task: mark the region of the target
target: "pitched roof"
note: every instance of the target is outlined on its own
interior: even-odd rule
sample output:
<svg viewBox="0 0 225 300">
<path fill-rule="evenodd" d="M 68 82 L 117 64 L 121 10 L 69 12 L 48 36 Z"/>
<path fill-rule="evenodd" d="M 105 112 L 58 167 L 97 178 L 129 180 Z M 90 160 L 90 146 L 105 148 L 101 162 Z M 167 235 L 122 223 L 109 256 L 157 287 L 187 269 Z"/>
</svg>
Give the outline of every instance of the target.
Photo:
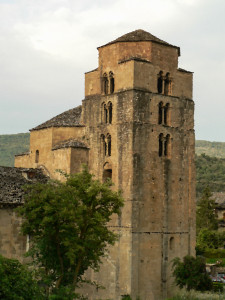
<svg viewBox="0 0 225 300">
<path fill-rule="evenodd" d="M 80 141 L 74 139 L 71 139 L 63 141 L 58 144 L 55 145 L 52 149 L 52 150 L 56 150 L 64 148 L 84 148 L 88 149 L 88 146 L 84 143 Z"/>
<path fill-rule="evenodd" d="M 23 203 L 23 196 L 24 194 L 23 185 L 33 183 L 37 181 L 45 183 L 47 182 L 47 178 L 40 169 L 23 168 L 7 167 L 0 167 L 0 206 L 11 205 L 17 205 Z"/>
<path fill-rule="evenodd" d="M 82 110 L 82 106 L 81 105 L 79 106 L 74 108 L 66 111 L 41 124 L 34 128 L 30 129 L 30 131 L 43 129 L 53 127 L 76 127 L 83 126 L 80 121 L 81 117 Z"/>
<path fill-rule="evenodd" d="M 150 33 L 140 29 L 137 30 L 133 31 L 122 36 L 102 46 L 98 47 L 99 48 L 112 44 L 119 42 L 133 42 L 146 41 L 150 41 L 162 44 L 173 47 L 178 48 L 176 49 L 180 50 L 180 48 L 176 46 L 170 44 L 158 38 Z"/>
</svg>

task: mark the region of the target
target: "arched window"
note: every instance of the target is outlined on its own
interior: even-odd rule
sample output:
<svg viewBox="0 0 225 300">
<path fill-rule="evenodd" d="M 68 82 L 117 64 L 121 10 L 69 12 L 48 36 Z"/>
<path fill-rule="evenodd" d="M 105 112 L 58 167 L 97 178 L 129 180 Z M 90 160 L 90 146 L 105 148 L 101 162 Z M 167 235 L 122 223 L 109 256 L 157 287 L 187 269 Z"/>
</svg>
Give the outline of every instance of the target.
<svg viewBox="0 0 225 300">
<path fill-rule="evenodd" d="M 167 134 L 164 142 L 164 155 L 168 157 L 170 156 L 170 136 L 171 135 Z"/>
<path fill-rule="evenodd" d="M 108 156 L 111 156 L 111 135 L 108 135 L 107 138 L 107 147 L 108 145 L 107 149 L 108 147 Z"/>
<path fill-rule="evenodd" d="M 158 75 L 158 79 L 157 84 L 158 93 L 160 93 L 160 95 L 163 91 L 163 73 L 161 70 Z"/>
<path fill-rule="evenodd" d="M 165 90 L 164 94 L 167 95 L 171 95 L 172 93 L 172 82 L 170 77 L 170 73 L 168 73 L 166 74 L 165 83 Z"/>
<path fill-rule="evenodd" d="M 101 138 L 101 151 L 104 155 L 105 157 L 107 153 L 107 144 L 105 138 L 105 137 L 102 133 Z"/>
<path fill-rule="evenodd" d="M 159 110 L 158 111 L 158 124 L 162 124 L 163 116 L 163 102 L 160 102 L 158 106 Z"/>
<path fill-rule="evenodd" d="M 36 150 L 35 157 L 35 163 L 38 163 L 39 161 L 39 150 Z"/>
<path fill-rule="evenodd" d="M 111 94 L 114 93 L 115 85 L 114 79 L 114 75 L 113 72 L 110 71 L 109 75 L 110 79 L 110 92 Z"/>
<path fill-rule="evenodd" d="M 159 136 L 159 157 L 162 157 L 163 153 L 163 136 L 162 132 Z"/>
<path fill-rule="evenodd" d="M 108 94 L 108 78 L 106 73 L 104 73 L 102 79 L 102 89 L 104 94 Z"/>
<path fill-rule="evenodd" d="M 164 124 L 167 125 L 169 124 L 169 111 L 170 105 L 168 102 L 164 107 Z"/>
<path fill-rule="evenodd" d="M 108 108 L 109 122 L 111 125 L 112 121 L 112 104 L 110 101 L 108 104 Z"/>
<path fill-rule="evenodd" d="M 170 250 L 174 250 L 175 245 L 175 241 L 174 237 L 171 237 L 169 241 L 169 248 Z"/>
<path fill-rule="evenodd" d="M 107 106 L 108 105 L 104 104 L 104 123 L 107 123 L 108 121 L 108 111 Z"/>
</svg>

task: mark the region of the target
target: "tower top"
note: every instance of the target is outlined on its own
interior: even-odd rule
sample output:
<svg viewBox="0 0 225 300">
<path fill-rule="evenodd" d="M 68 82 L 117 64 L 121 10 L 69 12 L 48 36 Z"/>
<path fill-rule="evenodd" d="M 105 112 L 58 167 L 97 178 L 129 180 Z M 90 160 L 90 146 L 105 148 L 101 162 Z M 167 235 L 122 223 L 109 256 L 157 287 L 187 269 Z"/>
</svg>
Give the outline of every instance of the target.
<svg viewBox="0 0 225 300">
<path fill-rule="evenodd" d="M 125 42 L 134 42 L 149 41 L 161 44 L 167 46 L 173 47 L 178 49 L 178 53 L 180 56 L 180 48 L 160 39 L 157 37 L 148 32 L 141 29 L 140 29 L 133 31 L 126 34 L 102 46 L 98 47 L 98 49 L 109 45 L 111 44 Z"/>
</svg>

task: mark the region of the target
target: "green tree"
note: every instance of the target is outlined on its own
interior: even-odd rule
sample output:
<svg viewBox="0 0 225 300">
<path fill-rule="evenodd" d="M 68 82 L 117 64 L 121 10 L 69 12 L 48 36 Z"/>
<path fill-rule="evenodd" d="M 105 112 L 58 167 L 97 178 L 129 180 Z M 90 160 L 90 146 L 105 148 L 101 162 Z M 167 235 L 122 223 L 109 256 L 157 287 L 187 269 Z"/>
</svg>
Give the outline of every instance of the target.
<svg viewBox="0 0 225 300">
<path fill-rule="evenodd" d="M 205 261 L 203 257 L 196 257 L 188 256 L 188 255 L 183 258 L 183 261 L 180 260 L 180 258 L 175 258 L 173 261 L 173 276 L 175 277 L 175 281 L 176 285 L 180 288 L 184 288 L 185 287 L 188 291 L 192 289 L 200 291 L 204 291 L 212 289 L 212 282 L 209 276 L 206 271 L 205 265 Z"/>
<path fill-rule="evenodd" d="M 218 228 L 218 223 L 216 211 L 216 206 L 215 201 L 216 200 L 212 199 L 212 194 L 209 188 L 207 187 L 203 192 L 202 196 L 197 205 L 196 218 L 196 226 L 197 234 L 198 234 L 200 230 L 204 228 L 210 230 L 217 230 Z"/>
<path fill-rule="evenodd" d="M 108 245 L 113 245 L 117 238 L 116 234 L 109 230 L 108 223 L 114 214 L 118 215 L 123 204 L 123 200 L 120 193 L 112 190 L 110 181 L 103 183 L 93 179 L 93 175 L 88 172 L 87 167 L 84 167 L 81 173 L 65 177 L 67 182 L 51 181 L 46 184 L 37 183 L 26 187 L 27 194 L 25 198 L 25 204 L 18 210 L 24 219 L 22 226 L 22 232 L 32 237 L 31 249 L 29 253 L 40 270 L 44 270 L 40 277 L 44 278 L 44 273 L 50 287 L 55 286 L 56 295 L 60 290 L 70 287 L 73 291 L 82 281 L 82 276 L 89 267 L 98 272 L 101 259 L 105 254 Z"/>
<path fill-rule="evenodd" d="M 196 248 L 197 252 L 202 253 L 208 249 L 217 249 L 223 247 L 225 242 L 225 232 L 221 232 L 209 230 L 206 228 L 204 228 L 200 230 L 197 237 Z"/>
<path fill-rule="evenodd" d="M 32 277 L 32 273 L 28 270 L 26 266 L 23 265 L 18 261 L 14 259 L 9 259 L 4 257 L 0 255 L 0 299 L 9 300 L 28 300 L 32 299 L 35 300 L 39 300 L 44 299 L 39 287 L 36 282 Z"/>
</svg>

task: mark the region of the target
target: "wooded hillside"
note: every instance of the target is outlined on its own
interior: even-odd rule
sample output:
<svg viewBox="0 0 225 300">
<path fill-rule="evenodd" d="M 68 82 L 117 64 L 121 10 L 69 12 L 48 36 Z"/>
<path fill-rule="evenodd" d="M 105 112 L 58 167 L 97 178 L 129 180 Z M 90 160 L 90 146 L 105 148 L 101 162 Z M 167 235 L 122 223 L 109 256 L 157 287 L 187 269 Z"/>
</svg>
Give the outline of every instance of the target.
<svg viewBox="0 0 225 300">
<path fill-rule="evenodd" d="M 14 166 L 14 155 L 17 154 L 27 151 L 28 151 L 29 147 L 30 134 L 28 133 L 19 133 L 21 134 L 4 135 L 0 135 L 0 166 Z"/>
</svg>

